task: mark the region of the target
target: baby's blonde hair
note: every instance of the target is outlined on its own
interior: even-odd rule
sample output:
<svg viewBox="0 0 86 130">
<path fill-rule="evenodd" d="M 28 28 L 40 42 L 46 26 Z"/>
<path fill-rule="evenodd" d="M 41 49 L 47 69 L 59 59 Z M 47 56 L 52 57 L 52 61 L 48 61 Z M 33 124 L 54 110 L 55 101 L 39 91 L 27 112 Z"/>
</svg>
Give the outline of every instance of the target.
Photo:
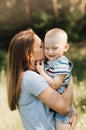
<svg viewBox="0 0 86 130">
<path fill-rule="evenodd" d="M 62 40 L 63 43 L 67 43 L 68 39 L 68 35 L 67 34 L 63 29 L 59 28 L 55 28 L 50 30 L 46 33 L 44 41 L 46 43 L 44 44 L 49 43 L 55 43 L 59 42 L 59 44 Z"/>
</svg>

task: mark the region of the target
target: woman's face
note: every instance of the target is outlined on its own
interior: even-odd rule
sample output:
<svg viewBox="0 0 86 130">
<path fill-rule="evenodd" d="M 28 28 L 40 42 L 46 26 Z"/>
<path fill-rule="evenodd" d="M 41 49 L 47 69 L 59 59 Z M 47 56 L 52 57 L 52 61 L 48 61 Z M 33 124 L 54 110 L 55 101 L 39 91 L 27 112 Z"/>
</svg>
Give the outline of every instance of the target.
<svg viewBox="0 0 86 130">
<path fill-rule="evenodd" d="M 35 63 L 39 60 L 43 60 L 44 58 L 44 49 L 43 45 L 44 47 L 43 43 L 39 37 L 35 34 L 34 36 L 34 40 L 33 47 L 32 56 L 34 60 L 34 64 Z"/>
</svg>

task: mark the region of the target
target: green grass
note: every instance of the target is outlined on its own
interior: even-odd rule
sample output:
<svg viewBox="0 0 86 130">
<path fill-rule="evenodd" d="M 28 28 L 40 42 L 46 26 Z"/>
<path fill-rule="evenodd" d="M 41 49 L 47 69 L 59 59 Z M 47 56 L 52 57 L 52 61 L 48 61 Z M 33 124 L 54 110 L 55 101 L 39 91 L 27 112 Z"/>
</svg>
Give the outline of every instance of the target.
<svg viewBox="0 0 86 130">
<path fill-rule="evenodd" d="M 7 95 L 6 82 L 6 78 L 3 72 L 2 73 L 0 80 L 0 130 L 24 130 L 24 128 L 23 128 L 19 114 L 17 110 L 12 112 L 12 110 L 11 112 L 8 106 L 7 99 Z"/>
<path fill-rule="evenodd" d="M 4 75 L 4 73 L 2 73 L 0 84 L 0 130 L 24 130 L 19 114 L 17 110 L 15 111 L 10 111 L 8 106 L 7 99 L 6 81 L 6 79 Z M 78 115 L 77 122 L 75 129 L 76 130 L 85 130 L 86 128 L 86 122 L 85 124 L 86 118 L 86 95 L 85 84 L 84 82 L 80 82 L 79 86 L 73 82 L 74 96 L 74 103 L 77 110 Z"/>
</svg>

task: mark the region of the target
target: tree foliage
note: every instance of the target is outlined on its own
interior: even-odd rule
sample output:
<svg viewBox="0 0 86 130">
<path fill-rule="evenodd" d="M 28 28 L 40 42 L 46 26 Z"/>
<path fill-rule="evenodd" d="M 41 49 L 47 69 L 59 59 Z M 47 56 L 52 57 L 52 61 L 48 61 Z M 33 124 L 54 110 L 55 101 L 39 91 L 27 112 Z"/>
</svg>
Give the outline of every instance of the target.
<svg viewBox="0 0 86 130">
<path fill-rule="evenodd" d="M 32 2 L 32 0 L 10 0 L 2 1 L 0 0 L 0 41 L 0 48 L 2 48 L 7 49 L 11 38 L 14 34 L 21 30 L 25 29 L 30 28 L 32 27 L 37 34 L 43 39 L 45 34 L 47 31 L 48 30 L 55 27 L 60 27 L 66 30 L 69 36 L 69 40 L 73 42 L 82 40 L 86 40 L 86 1 L 84 0 L 76 0 L 78 1 L 72 0 L 64 0 L 66 1 L 60 0 L 44 0 L 42 1 L 38 0 L 34 0 L 34 2 Z"/>
</svg>

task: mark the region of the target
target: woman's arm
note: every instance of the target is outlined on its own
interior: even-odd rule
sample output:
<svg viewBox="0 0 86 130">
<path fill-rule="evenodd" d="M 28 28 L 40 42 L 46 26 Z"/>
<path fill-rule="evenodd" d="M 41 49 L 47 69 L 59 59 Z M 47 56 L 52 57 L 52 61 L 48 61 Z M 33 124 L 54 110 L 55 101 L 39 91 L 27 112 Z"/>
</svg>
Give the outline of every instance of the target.
<svg viewBox="0 0 86 130">
<path fill-rule="evenodd" d="M 60 113 L 65 115 L 69 113 L 70 109 L 70 106 L 72 102 L 73 95 L 71 86 L 68 87 L 62 95 L 61 95 L 55 90 L 49 86 L 49 87 L 46 88 L 39 96 L 40 100 L 54 110 Z M 68 102 L 67 100 L 68 98 Z"/>
<path fill-rule="evenodd" d="M 66 102 L 70 104 L 71 105 L 73 101 L 73 89 L 71 83 L 62 94 Z"/>
</svg>

